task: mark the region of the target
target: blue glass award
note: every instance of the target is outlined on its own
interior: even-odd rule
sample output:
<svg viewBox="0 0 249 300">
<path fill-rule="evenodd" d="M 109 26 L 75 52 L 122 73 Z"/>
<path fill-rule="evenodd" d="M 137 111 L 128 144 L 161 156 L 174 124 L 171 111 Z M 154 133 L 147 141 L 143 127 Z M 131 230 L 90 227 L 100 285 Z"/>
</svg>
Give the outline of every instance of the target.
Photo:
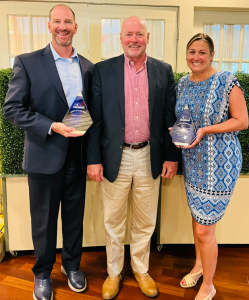
<svg viewBox="0 0 249 300">
<path fill-rule="evenodd" d="M 187 104 L 186 104 L 183 110 L 172 128 L 170 132 L 172 139 L 175 145 L 183 146 L 187 146 L 191 145 L 196 138 L 196 130 Z"/>
<path fill-rule="evenodd" d="M 75 128 L 75 131 L 71 132 L 74 133 L 84 134 L 92 124 L 93 122 L 85 102 L 81 93 L 78 93 L 78 94 L 70 108 L 66 114 L 62 121 L 66 126 Z"/>
</svg>

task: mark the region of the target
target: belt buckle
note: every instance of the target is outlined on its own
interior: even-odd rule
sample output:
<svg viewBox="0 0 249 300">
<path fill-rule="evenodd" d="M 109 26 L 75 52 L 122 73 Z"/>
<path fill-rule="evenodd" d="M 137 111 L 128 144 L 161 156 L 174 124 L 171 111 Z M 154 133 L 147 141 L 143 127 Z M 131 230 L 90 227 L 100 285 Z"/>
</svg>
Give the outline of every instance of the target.
<svg viewBox="0 0 249 300">
<path fill-rule="evenodd" d="M 130 144 L 129 148 L 132 149 L 136 149 L 134 148 L 132 147 L 134 146 L 141 146 L 141 148 L 143 148 L 145 143 L 147 142 L 147 145 L 149 145 L 149 140 L 144 142 L 138 143 L 130 143 Z M 140 149 L 139 147 L 138 149 Z"/>
<path fill-rule="evenodd" d="M 132 147 L 134 146 L 138 146 L 140 144 L 136 143 L 131 143 L 129 148 L 132 149 L 136 149 L 134 148 Z"/>
</svg>

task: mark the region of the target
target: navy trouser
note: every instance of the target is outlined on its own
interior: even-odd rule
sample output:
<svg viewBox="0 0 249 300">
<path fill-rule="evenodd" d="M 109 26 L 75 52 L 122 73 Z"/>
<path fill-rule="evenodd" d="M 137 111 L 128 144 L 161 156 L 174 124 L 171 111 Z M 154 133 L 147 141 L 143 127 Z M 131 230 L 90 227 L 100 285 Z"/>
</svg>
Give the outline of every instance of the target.
<svg viewBox="0 0 249 300">
<path fill-rule="evenodd" d="M 83 225 L 83 220 L 85 201 L 86 173 L 86 164 L 83 172 L 81 158 L 85 156 L 85 149 L 81 149 L 81 138 L 70 138 L 69 143 L 66 160 L 62 168 L 58 173 L 50 175 L 42 174 L 28 173 L 28 177 L 30 200 L 30 205 L 32 229 L 32 235 L 36 258 L 37 260 L 32 269 L 36 277 L 43 279 L 50 277 L 51 272 L 56 259 L 57 223 L 59 208 L 61 203 L 62 232 L 63 236 L 62 263 L 66 270 L 71 271 L 75 271 L 79 269 L 82 251 Z"/>
</svg>

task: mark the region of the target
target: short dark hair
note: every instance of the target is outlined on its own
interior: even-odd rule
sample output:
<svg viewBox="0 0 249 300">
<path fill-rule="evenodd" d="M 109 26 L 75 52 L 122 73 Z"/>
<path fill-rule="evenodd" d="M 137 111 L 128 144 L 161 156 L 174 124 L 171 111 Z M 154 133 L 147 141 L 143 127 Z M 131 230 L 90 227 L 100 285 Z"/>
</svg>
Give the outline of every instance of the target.
<svg viewBox="0 0 249 300">
<path fill-rule="evenodd" d="M 61 4 L 59 4 L 55 6 L 49 11 L 49 21 L 51 21 L 51 14 L 54 8 L 59 6 L 63 6 L 66 7 L 71 10 L 71 11 L 73 15 L 74 23 L 75 21 L 75 14 L 73 10 L 69 7 L 67 5 Z"/>
<path fill-rule="evenodd" d="M 186 49 L 186 53 L 190 47 L 191 46 L 193 42 L 200 40 L 202 40 L 206 42 L 208 44 L 210 51 L 211 55 L 214 51 L 214 44 L 212 39 L 209 35 L 202 33 L 197 33 L 199 34 L 194 35 L 189 41 L 187 44 Z"/>
</svg>

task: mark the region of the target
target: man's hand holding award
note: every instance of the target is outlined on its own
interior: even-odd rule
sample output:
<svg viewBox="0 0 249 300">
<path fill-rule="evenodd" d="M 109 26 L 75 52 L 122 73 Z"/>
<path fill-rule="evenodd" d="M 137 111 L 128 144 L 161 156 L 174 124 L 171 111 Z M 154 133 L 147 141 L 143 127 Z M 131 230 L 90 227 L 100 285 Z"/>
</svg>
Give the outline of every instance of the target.
<svg viewBox="0 0 249 300">
<path fill-rule="evenodd" d="M 85 102 L 81 93 L 78 93 L 78 94 L 73 103 L 66 114 L 62 121 L 62 123 L 66 125 L 68 128 L 72 129 L 71 134 L 79 135 L 83 135 L 93 123 Z"/>
<path fill-rule="evenodd" d="M 93 123 L 85 102 L 81 93 L 78 93 L 78 94 L 62 121 L 57 123 L 58 122 L 53 123 L 52 127 L 51 128 L 54 132 L 58 133 L 66 137 L 78 137 L 84 135 L 85 133 L 92 124 Z"/>
</svg>

